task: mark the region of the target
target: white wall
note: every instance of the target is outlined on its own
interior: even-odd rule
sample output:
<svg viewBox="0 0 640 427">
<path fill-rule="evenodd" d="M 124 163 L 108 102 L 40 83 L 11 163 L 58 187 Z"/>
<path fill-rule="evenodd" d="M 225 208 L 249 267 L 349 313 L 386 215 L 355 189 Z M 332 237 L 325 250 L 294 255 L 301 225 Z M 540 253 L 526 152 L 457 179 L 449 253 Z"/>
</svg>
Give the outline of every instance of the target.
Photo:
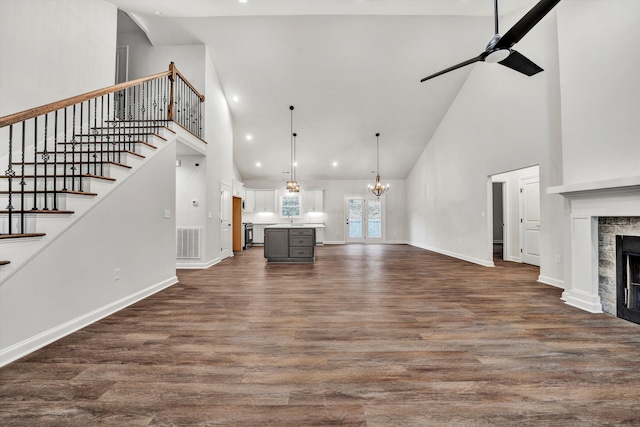
<svg viewBox="0 0 640 427">
<path fill-rule="evenodd" d="M 628 0 L 594 0 L 590 1 L 564 0 L 558 10 L 560 57 L 560 71 L 562 94 L 562 121 L 564 184 L 571 184 L 634 176 L 640 176 L 640 72 L 640 2 Z"/>
<path fill-rule="evenodd" d="M 345 243 L 345 204 L 344 199 L 346 195 L 367 195 L 367 184 L 373 184 L 375 179 L 369 180 L 320 180 L 300 181 L 304 198 L 304 188 L 324 190 L 324 212 L 320 214 L 305 214 L 301 221 L 314 222 L 321 221 L 325 223 L 324 238 L 325 243 Z M 406 243 L 406 210 L 407 200 L 404 180 L 383 180 L 391 185 L 391 191 L 383 196 L 385 207 L 385 241 L 391 243 Z M 245 188 L 262 189 L 277 189 L 279 198 L 285 194 L 285 181 L 256 181 L 250 180 L 245 182 Z M 288 222 L 288 218 L 283 218 L 278 214 L 270 215 L 245 213 L 242 221 L 259 222 L 271 221 Z"/>
<path fill-rule="evenodd" d="M 114 84 L 117 13 L 116 7 L 101 0 L 90 1 L 80 0 L 1 0 L 0 5 L 0 99 L 0 117 L 109 86 Z"/>
<path fill-rule="evenodd" d="M 553 11 L 517 45 L 517 50 L 544 68 L 544 72 L 532 77 L 527 77 L 499 65 L 480 63 L 476 64 L 442 122 L 407 178 L 409 240 L 412 244 L 483 265 L 492 265 L 491 236 L 488 231 L 489 221 L 487 214 L 492 207 L 488 177 L 495 174 L 539 164 L 542 187 L 558 182 L 561 176 L 561 162 L 552 162 L 550 153 L 558 150 L 561 139 L 559 113 L 557 33 L 555 15 Z M 540 239 L 545 241 L 547 249 L 541 260 L 541 274 L 549 275 L 561 283 L 564 271 L 552 265 L 553 256 L 563 251 L 562 233 L 558 236 L 548 234 Z M 562 226 L 562 202 L 544 194 L 541 198 L 542 222 L 550 229 Z M 504 28 L 510 27 L 521 15 L 506 17 L 500 25 Z M 435 78 L 430 84 L 439 84 Z"/>
<path fill-rule="evenodd" d="M 0 286 L 0 354 L 8 358 L 16 352 L 20 355 L 46 344 L 167 286 L 177 282 L 175 275 L 175 219 L 163 216 L 166 209 L 172 212 L 175 201 L 175 141 L 137 168 L 134 174 L 87 213 Z M 120 269 L 120 280 L 114 280 L 115 269 Z"/>
<path fill-rule="evenodd" d="M 189 197 L 193 189 L 188 185 L 197 185 L 198 191 L 204 191 L 199 209 L 184 210 L 182 206 L 178 207 L 180 224 L 184 226 L 205 226 L 202 257 L 199 262 L 203 266 L 212 265 L 220 260 L 220 229 L 219 225 L 220 203 L 220 182 L 224 181 L 230 184 L 234 176 L 233 155 L 233 138 L 231 114 L 219 81 L 212 58 L 204 45 L 181 46 L 152 46 L 141 30 L 132 32 L 118 33 L 118 45 L 129 45 L 129 78 L 136 78 L 167 70 L 169 63 L 173 61 L 182 73 L 205 98 L 203 109 L 206 155 L 201 164 L 197 184 L 192 180 L 186 187 L 178 182 L 177 191 L 179 200 Z"/>
</svg>

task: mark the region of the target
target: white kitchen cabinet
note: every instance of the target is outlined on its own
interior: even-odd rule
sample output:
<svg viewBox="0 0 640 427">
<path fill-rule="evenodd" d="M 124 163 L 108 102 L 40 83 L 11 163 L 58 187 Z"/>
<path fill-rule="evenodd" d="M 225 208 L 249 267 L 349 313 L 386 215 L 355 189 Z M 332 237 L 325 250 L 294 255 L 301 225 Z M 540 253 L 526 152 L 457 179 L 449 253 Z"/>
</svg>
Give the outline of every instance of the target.
<svg viewBox="0 0 640 427">
<path fill-rule="evenodd" d="M 305 212 L 323 212 L 324 207 L 323 206 L 323 190 L 307 190 L 304 194 L 304 201 L 303 203 Z"/>
<path fill-rule="evenodd" d="M 254 212 L 276 212 L 276 190 L 255 190 L 255 208 Z"/>
<path fill-rule="evenodd" d="M 255 190 L 249 189 L 245 189 L 244 208 L 244 212 L 255 212 Z"/>
<path fill-rule="evenodd" d="M 265 225 L 263 224 L 254 224 L 253 229 L 253 244 L 257 244 L 260 245 L 264 244 L 264 233 Z"/>
</svg>

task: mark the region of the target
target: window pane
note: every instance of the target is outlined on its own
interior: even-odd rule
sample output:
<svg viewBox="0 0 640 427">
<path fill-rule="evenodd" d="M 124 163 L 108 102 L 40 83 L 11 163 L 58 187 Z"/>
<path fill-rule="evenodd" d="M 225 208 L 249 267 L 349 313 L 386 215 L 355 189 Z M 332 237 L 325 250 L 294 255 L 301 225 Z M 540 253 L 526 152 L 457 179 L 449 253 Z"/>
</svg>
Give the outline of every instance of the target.
<svg viewBox="0 0 640 427">
<path fill-rule="evenodd" d="M 300 200 L 298 196 L 283 196 L 282 200 L 281 213 L 282 217 L 295 216 L 300 216 Z"/>
<path fill-rule="evenodd" d="M 360 221 L 356 221 L 350 220 L 349 225 L 349 238 L 362 238 L 362 222 Z"/>
<path fill-rule="evenodd" d="M 381 232 L 381 221 L 377 220 L 378 221 L 370 220 L 368 222 L 368 232 L 367 234 L 369 238 L 380 238 L 382 237 Z"/>
</svg>

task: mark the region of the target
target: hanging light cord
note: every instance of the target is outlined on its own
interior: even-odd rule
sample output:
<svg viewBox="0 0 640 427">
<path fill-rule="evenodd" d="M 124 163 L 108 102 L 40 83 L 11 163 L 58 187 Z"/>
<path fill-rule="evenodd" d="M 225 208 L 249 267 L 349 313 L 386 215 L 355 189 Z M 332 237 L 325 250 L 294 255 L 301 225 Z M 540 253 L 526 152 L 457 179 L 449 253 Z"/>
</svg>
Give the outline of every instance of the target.
<svg viewBox="0 0 640 427">
<path fill-rule="evenodd" d="M 380 174 L 379 169 L 379 137 L 380 133 L 376 133 L 377 149 L 377 168 L 376 173 L 379 177 Z"/>
</svg>

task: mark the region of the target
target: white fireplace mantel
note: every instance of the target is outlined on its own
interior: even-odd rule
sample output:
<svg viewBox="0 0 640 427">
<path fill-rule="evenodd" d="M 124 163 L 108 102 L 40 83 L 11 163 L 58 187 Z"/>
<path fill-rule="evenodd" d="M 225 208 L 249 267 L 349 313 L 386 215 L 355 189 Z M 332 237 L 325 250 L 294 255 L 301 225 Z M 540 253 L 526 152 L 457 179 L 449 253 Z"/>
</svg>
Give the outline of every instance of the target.
<svg viewBox="0 0 640 427">
<path fill-rule="evenodd" d="M 570 244 L 571 254 L 570 286 L 563 294 L 563 298 L 567 304 L 595 313 L 602 313 L 602 307 L 599 294 L 598 253 L 598 217 L 605 216 L 617 217 L 640 216 L 640 176 L 625 178 L 552 187 L 547 188 L 547 194 L 560 194 L 569 200 L 570 206 L 570 227 L 571 240 Z"/>
</svg>

